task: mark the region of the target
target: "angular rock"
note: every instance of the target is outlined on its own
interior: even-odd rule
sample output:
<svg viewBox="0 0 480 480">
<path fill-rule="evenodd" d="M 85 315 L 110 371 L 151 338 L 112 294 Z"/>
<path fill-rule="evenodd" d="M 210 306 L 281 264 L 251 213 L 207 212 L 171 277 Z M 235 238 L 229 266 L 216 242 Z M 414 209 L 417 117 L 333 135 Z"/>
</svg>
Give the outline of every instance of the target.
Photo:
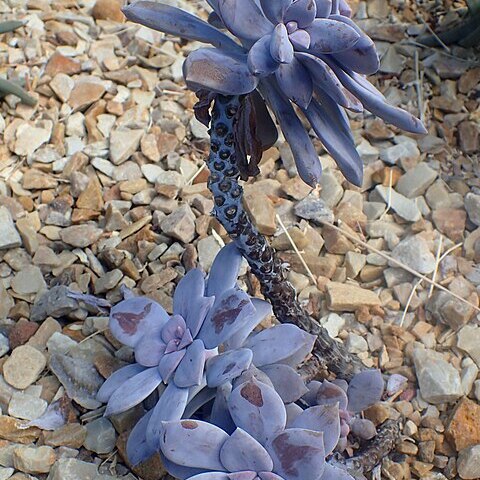
<svg viewBox="0 0 480 480">
<path fill-rule="evenodd" d="M 414 198 L 424 194 L 430 185 L 434 182 L 438 175 L 438 173 L 426 164 L 422 162 L 401 177 L 396 185 L 396 190 L 401 194 L 408 198 Z"/>
<path fill-rule="evenodd" d="M 115 478 L 109 475 L 102 475 L 98 473 L 98 468 L 95 464 L 89 463 L 72 458 L 61 458 L 56 461 L 47 478 L 47 480 L 115 480 Z"/>
<path fill-rule="evenodd" d="M 46 446 L 35 447 L 31 446 L 21 446 L 14 450 L 13 457 L 14 465 L 16 469 L 28 474 L 47 473 L 50 471 L 50 467 L 55 463 L 56 457 L 55 452 L 52 447 Z"/>
<path fill-rule="evenodd" d="M 40 433 L 39 428 L 26 426 L 24 422 L 5 415 L 0 415 L 0 438 L 13 442 L 21 444 L 29 444 L 37 440 Z"/>
<path fill-rule="evenodd" d="M 322 226 L 322 221 L 333 223 L 334 217 L 332 210 L 327 205 L 323 199 L 318 198 L 311 194 L 303 200 L 295 205 L 294 210 L 295 214 L 299 217 L 308 220 L 310 220 Z"/>
<path fill-rule="evenodd" d="M 327 297 L 328 309 L 335 311 L 354 311 L 362 307 L 371 307 L 380 306 L 381 302 L 376 293 L 373 292 L 354 285 L 346 284 L 335 282 L 329 282 L 327 285 Z"/>
<path fill-rule="evenodd" d="M 62 241 L 74 247 L 83 248 L 87 247 L 95 243 L 99 239 L 103 232 L 103 231 L 92 224 L 86 224 L 82 225 L 77 225 L 65 228 L 60 231 L 60 236 Z"/>
<path fill-rule="evenodd" d="M 434 223 L 437 229 L 455 242 L 460 242 L 463 238 L 466 222 L 466 212 L 462 210 L 450 208 L 441 208 L 433 212 L 432 217 Z"/>
<path fill-rule="evenodd" d="M 427 241 L 420 236 L 416 235 L 417 236 L 408 237 L 400 242 L 394 249 L 391 255 L 394 259 L 423 274 L 428 274 L 434 272 L 436 261 L 435 256 L 430 252 Z M 398 265 L 393 265 L 391 266 L 395 267 Z"/>
<path fill-rule="evenodd" d="M 122 23 L 126 20 L 121 10 L 123 3 L 118 0 L 97 0 L 92 11 L 92 14 L 95 19 L 106 20 L 110 20 Z"/>
<path fill-rule="evenodd" d="M 214 260 L 221 248 L 217 240 L 213 236 L 209 236 L 198 241 L 197 246 L 199 264 L 205 272 L 209 271 Z"/>
<path fill-rule="evenodd" d="M 13 417 L 25 420 L 33 420 L 40 417 L 44 413 L 47 408 L 47 403 L 44 399 L 25 393 L 18 392 L 13 395 L 9 403 L 8 414 Z"/>
<path fill-rule="evenodd" d="M 116 130 L 111 132 L 110 137 L 110 160 L 115 165 L 119 165 L 128 160 L 138 149 L 141 139 L 144 134 L 144 129 L 138 129 L 136 130 Z"/>
<path fill-rule="evenodd" d="M 103 84 L 97 82 L 87 81 L 83 81 L 76 84 L 70 94 L 68 101 L 68 103 L 74 111 L 83 110 L 87 107 L 101 98 L 105 92 L 105 88 Z"/>
<path fill-rule="evenodd" d="M 116 432 L 111 422 L 103 417 L 95 420 L 87 424 L 86 428 L 87 430 L 87 434 L 84 443 L 85 448 L 99 454 L 107 454 L 112 452 L 115 447 L 116 441 Z"/>
<path fill-rule="evenodd" d="M 77 423 L 67 423 L 67 424 L 52 431 L 43 431 L 42 436 L 45 444 L 52 447 L 57 447 L 64 446 L 77 449 L 81 448 L 85 440 L 87 433 L 86 427 Z"/>
<path fill-rule="evenodd" d="M 418 206 L 413 200 L 409 199 L 395 191 L 395 190 L 378 184 L 374 191 L 370 196 L 369 200 L 374 201 L 383 200 L 386 204 L 390 206 L 392 210 L 405 220 L 411 222 L 415 222 L 421 219 L 421 213 Z"/>
<path fill-rule="evenodd" d="M 186 244 L 190 243 L 195 238 L 195 216 L 189 205 L 186 204 L 179 207 L 162 221 L 161 228 L 164 233 Z"/>
<path fill-rule="evenodd" d="M 36 381 L 46 365 L 46 359 L 44 355 L 36 349 L 28 345 L 23 345 L 16 348 L 5 362 L 3 366 L 3 371 L 5 379 L 12 386 L 19 389 L 24 389 L 26 388 Z"/>
<path fill-rule="evenodd" d="M 477 226 L 480 226 L 480 196 L 472 193 L 468 193 L 465 197 L 465 208 L 468 214 L 469 220 Z"/>
<path fill-rule="evenodd" d="M 272 202 L 268 196 L 263 194 L 248 194 L 244 196 L 245 207 L 251 218 L 261 234 L 266 235 L 273 235 L 276 231 L 276 213 Z"/>
<path fill-rule="evenodd" d="M 474 480 L 480 478 L 480 444 L 465 449 L 460 452 L 458 458 L 457 463 L 457 467 L 458 473 L 461 479 L 466 480 Z"/>
<path fill-rule="evenodd" d="M 476 402 L 464 397 L 456 406 L 454 410 L 451 414 L 448 422 L 446 426 L 445 434 L 447 439 L 454 447 L 458 451 L 475 445 L 480 444 L 480 405 Z"/>
<path fill-rule="evenodd" d="M 429 403 L 437 404 L 453 402 L 462 396 L 463 394 L 459 372 L 449 363 L 444 359 L 443 355 L 433 350 L 423 350 L 418 348 L 413 351 L 414 364 L 422 398 Z"/>
<path fill-rule="evenodd" d="M 457 339 L 457 347 L 462 350 L 468 353 L 478 366 L 480 367 L 480 327 L 472 325 L 466 325 L 458 332 Z"/>
<path fill-rule="evenodd" d="M 33 266 L 27 266 L 15 275 L 12 281 L 12 289 L 18 294 L 24 295 L 33 294 L 46 289 L 46 284 L 41 271 L 39 267 Z"/>
<path fill-rule="evenodd" d="M 0 206 L 0 224 L 2 227 L 0 230 L 0 250 L 15 248 L 20 246 L 22 242 L 20 235 L 15 226 L 11 215 L 8 209 L 4 206 Z"/>
</svg>

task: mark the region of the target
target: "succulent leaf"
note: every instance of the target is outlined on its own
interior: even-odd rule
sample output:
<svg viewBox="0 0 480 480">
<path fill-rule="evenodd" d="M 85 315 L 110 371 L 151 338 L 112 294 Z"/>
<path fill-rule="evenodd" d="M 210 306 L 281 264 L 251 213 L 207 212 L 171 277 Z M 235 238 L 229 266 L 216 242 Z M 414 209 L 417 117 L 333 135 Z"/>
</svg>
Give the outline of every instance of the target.
<svg viewBox="0 0 480 480">
<path fill-rule="evenodd" d="M 231 243 L 222 248 L 213 261 L 207 281 L 206 291 L 206 295 L 209 296 L 219 297 L 224 292 L 233 288 L 236 284 L 243 257 L 233 241 Z"/>
<path fill-rule="evenodd" d="M 316 4 L 316 14 L 317 18 L 328 18 L 330 15 L 332 11 L 332 0 L 315 0 Z"/>
<path fill-rule="evenodd" d="M 253 356 L 251 350 L 245 348 L 228 351 L 218 356 L 212 357 L 207 363 L 207 374 L 206 372 L 207 383 L 210 388 L 217 387 L 238 377 L 242 373 L 250 367 Z"/>
<path fill-rule="evenodd" d="M 315 0 L 296 0 L 286 11 L 283 19 L 285 23 L 292 21 L 297 22 L 298 28 L 302 29 L 312 24 L 316 17 L 317 11 Z"/>
<path fill-rule="evenodd" d="M 353 47 L 360 40 L 360 35 L 352 28 L 344 23 L 335 20 L 323 18 L 317 18 L 306 30 L 309 34 L 311 38 L 311 42 L 309 51 L 314 54 L 330 54 L 347 50 Z"/>
<path fill-rule="evenodd" d="M 384 383 L 381 372 L 378 370 L 366 370 L 355 375 L 350 382 L 347 392 L 349 402 L 348 405 L 348 410 L 352 412 L 360 412 L 364 410 L 380 400 L 382 396 L 384 388 Z"/>
<path fill-rule="evenodd" d="M 290 366 L 281 364 L 277 364 L 273 365 L 268 365 L 261 368 L 262 371 L 267 374 L 275 389 L 282 399 L 285 404 L 294 402 L 301 398 L 308 390 L 300 375 Z"/>
<path fill-rule="evenodd" d="M 294 51 L 293 46 L 290 41 L 288 35 L 287 28 L 283 23 L 279 23 L 275 28 L 272 33 L 270 37 L 270 54 L 273 60 L 281 64 L 288 64 L 292 62 L 294 57 Z"/>
<path fill-rule="evenodd" d="M 285 13 L 292 3 L 292 0 L 279 0 L 275 1 L 269 0 L 260 0 L 261 7 L 265 15 L 273 24 L 277 24 L 283 20 Z"/>
<path fill-rule="evenodd" d="M 132 430 L 128 438 L 126 448 L 127 456 L 131 464 L 135 466 L 145 461 L 153 455 L 156 450 L 148 445 L 146 438 L 146 430 L 152 414 L 152 410 L 143 416 L 137 423 Z"/>
<path fill-rule="evenodd" d="M 191 387 L 201 384 L 206 360 L 206 352 L 204 344 L 201 340 L 197 339 L 191 345 L 187 347 L 185 355 L 179 364 L 175 372 L 174 381 L 177 386 L 182 388 Z"/>
<path fill-rule="evenodd" d="M 325 464 L 325 467 L 323 475 L 320 480 L 354 480 L 354 478 L 346 471 L 340 468 L 333 466 L 329 464 Z"/>
<path fill-rule="evenodd" d="M 117 370 L 105 381 L 98 391 L 97 396 L 97 400 L 104 403 L 108 402 L 112 394 L 119 388 L 127 381 L 131 378 L 142 372 L 147 369 L 141 365 L 134 363 L 135 364 L 128 365 Z"/>
<path fill-rule="evenodd" d="M 272 57 L 270 48 L 272 40 L 272 35 L 268 34 L 258 40 L 251 48 L 249 52 L 247 62 L 250 71 L 254 76 L 262 77 L 266 76 L 274 72 L 278 67 L 279 63 Z"/>
<path fill-rule="evenodd" d="M 292 101 L 302 108 L 307 108 L 312 99 L 313 93 L 313 84 L 311 75 L 301 62 L 294 58 L 290 63 L 280 65 L 276 73 L 276 78 L 279 86 L 283 93 Z"/>
</svg>

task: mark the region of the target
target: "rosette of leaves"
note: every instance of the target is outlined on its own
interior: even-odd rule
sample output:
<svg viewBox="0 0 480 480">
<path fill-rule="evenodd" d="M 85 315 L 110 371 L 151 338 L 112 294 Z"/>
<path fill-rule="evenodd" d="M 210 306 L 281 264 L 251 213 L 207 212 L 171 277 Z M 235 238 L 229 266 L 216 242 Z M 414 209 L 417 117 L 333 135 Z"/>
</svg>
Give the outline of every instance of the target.
<svg viewBox="0 0 480 480">
<path fill-rule="evenodd" d="M 232 242 L 216 256 L 208 278 L 198 269 L 190 270 L 179 283 L 173 296 L 173 315 L 169 316 L 158 303 L 145 297 L 129 297 L 111 309 L 109 327 L 116 340 L 133 349 L 136 362 L 120 369 L 110 376 L 98 392 L 98 400 L 107 403 L 105 416 L 121 413 L 140 403 L 156 391 L 160 390 L 160 397 L 154 408 L 137 424 L 128 443 L 129 457 L 132 463 L 139 463 L 157 451 L 160 437 L 159 429 L 161 421 L 181 418 L 187 408 L 191 414 L 215 396 L 217 387 L 230 383 L 257 364 L 271 385 L 277 385 L 287 402 L 294 402 L 305 393 L 306 387 L 294 369 L 312 350 L 314 337 L 293 325 L 278 325 L 251 336 L 252 331 L 272 310 L 266 301 L 250 298 L 236 283 L 242 257 Z M 224 351 L 219 353 L 220 345 Z"/>
<path fill-rule="evenodd" d="M 234 422 L 235 430 L 230 434 L 218 427 L 206 422 L 195 420 L 182 420 L 162 423 L 161 450 L 165 466 L 171 475 L 179 479 L 206 480 L 352 480 L 351 476 L 345 471 L 326 463 L 325 459 L 334 449 L 338 441 L 340 433 L 340 422 L 338 414 L 338 407 L 332 408 L 325 415 L 318 415 L 313 408 L 305 410 L 287 427 L 287 415 L 283 401 L 275 390 L 266 384 L 253 379 L 241 384 L 232 391 L 227 402 L 229 411 Z"/>
<path fill-rule="evenodd" d="M 180 9 L 161 3 L 143 0 L 137 0 L 123 10 L 127 18 L 154 29 L 188 39 L 211 44 L 214 48 L 200 48 L 190 53 L 184 64 L 184 77 L 189 88 L 205 96 L 218 94 L 232 96 L 253 95 L 250 109 L 245 109 L 251 122 L 259 118 L 256 131 L 257 141 L 263 148 L 270 147 L 272 138 L 272 123 L 263 101 L 259 101 L 257 95 L 261 95 L 273 112 L 292 150 L 300 177 L 309 185 L 315 186 L 321 176 L 321 166 L 318 156 L 300 116 L 306 117 L 326 149 L 336 161 L 344 176 L 355 185 L 362 185 L 363 165 L 355 146 L 345 109 L 360 113 L 364 109 L 409 132 L 427 133 L 422 123 L 408 112 L 389 104 L 381 93 L 367 81 L 364 75 L 375 73 L 380 65 L 373 41 L 350 19 L 351 11 L 343 0 L 207 0 L 213 10 L 211 17 L 212 25 Z M 252 145 L 256 139 L 244 132 L 240 132 L 249 144 L 244 149 L 247 153 L 258 152 Z M 238 121 L 239 125 L 248 126 L 250 121 Z M 225 28 L 230 35 L 220 30 Z"/>
<path fill-rule="evenodd" d="M 375 425 L 370 420 L 358 417 L 358 414 L 381 400 L 384 390 L 384 381 L 380 370 L 366 370 L 355 375 L 349 383 L 343 380 L 337 380 L 333 382 L 325 381 L 321 382 L 313 381 L 307 385 L 309 391 L 303 398 L 308 404 L 321 406 L 338 405 L 340 420 L 340 438 L 338 449 L 343 450 L 347 444 L 347 437 L 350 432 L 362 439 L 369 440 L 376 435 Z"/>
</svg>

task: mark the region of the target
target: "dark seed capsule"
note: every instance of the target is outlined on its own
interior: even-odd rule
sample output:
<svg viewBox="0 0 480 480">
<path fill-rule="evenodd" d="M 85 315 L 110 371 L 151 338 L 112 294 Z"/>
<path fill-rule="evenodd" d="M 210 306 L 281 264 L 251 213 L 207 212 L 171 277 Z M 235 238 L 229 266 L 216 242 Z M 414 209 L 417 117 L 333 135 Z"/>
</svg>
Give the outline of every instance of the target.
<svg viewBox="0 0 480 480">
<path fill-rule="evenodd" d="M 270 262 L 271 260 L 271 251 L 270 253 L 269 249 L 265 249 L 261 257 L 262 261 L 265 262 Z"/>
<path fill-rule="evenodd" d="M 217 152 L 218 152 L 220 148 L 220 144 L 218 142 L 214 141 L 212 141 L 211 144 L 211 150 L 216 153 Z"/>
<path fill-rule="evenodd" d="M 223 192 L 225 193 L 229 191 L 231 187 L 231 182 L 227 180 L 223 180 L 219 185 L 219 189 Z"/>
<path fill-rule="evenodd" d="M 219 161 L 215 162 L 214 162 L 213 166 L 215 170 L 219 171 L 223 171 L 225 167 L 225 164 L 222 162 L 217 162 Z"/>
<path fill-rule="evenodd" d="M 213 172 L 213 174 L 212 172 L 209 178 L 211 182 L 215 183 L 219 181 L 220 177 L 217 173 Z"/>
<path fill-rule="evenodd" d="M 219 207 L 223 206 L 225 202 L 225 198 L 221 196 L 216 196 L 214 200 L 215 200 L 215 204 Z"/>
<path fill-rule="evenodd" d="M 233 177 L 237 174 L 237 170 L 234 168 L 230 168 L 226 170 L 225 171 L 225 175 L 229 177 Z"/>
<path fill-rule="evenodd" d="M 219 155 L 222 160 L 226 160 L 230 157 L 231 153 L 229 150 L 221 150 L 219 154 Z"/>
<path fill-rule="evenodd" d="M 233 219 L 235 216 L 237 212 L 237 208 L 236 206 L 233 206 L 229 207 L 225 210 L 225 214 L 228 219 Z"/>
<path fill-rule="evenodd" d="M 257 238 L 255 235 L 251 234 L 247 236 L 246 243 L 248 246 L 252 246 L 256 244 Z"/>
<path fill-rule="evenodd" d="M 226 137 L 224 143 L 225 141 L 225 145 L 231 147 L 234 143 L 234 138 L 233 134 L 229 133 Z"/>
<path fill-rule="evenodd" d="M 215 127 L 215 132 L 218 136 L 223 137 L 224 137 L 227 135 L 228 131 L 228 126 L 223 123 L 218 123 Z"/>
<path fill-rule="evenodd" d="M 235 105 L 230 105 L 226 110 L 226 114 L 228 118 L 233 118 L 236 114 L 238 110 L 238 107 Z"/>
<path fill-rule="evenodd" d="M 232 190 L 231 194 L 233 198 L 237 198 L 240 197 L 241 193 L 242 193 L 240 187 L 237 187 Z"/>
</svg>

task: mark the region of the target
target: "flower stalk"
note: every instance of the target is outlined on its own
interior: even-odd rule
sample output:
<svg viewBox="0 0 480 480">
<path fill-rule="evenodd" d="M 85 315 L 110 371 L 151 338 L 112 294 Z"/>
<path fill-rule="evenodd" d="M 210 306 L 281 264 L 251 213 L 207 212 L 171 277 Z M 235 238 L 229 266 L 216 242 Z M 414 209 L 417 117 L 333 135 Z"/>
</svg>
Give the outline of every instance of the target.
<svg viewBox="0 0 480 480">
<path fill-rule="evenodd" d="M 266 238 L 254 226 L 243 206 L 243 189 L 239 182 L 240 171 L 236 162 L 237 146 L 235 140 L 235 124 L 242 100 L 239 96 L 218 96 L 214 102 L 210 132 L 211 140 L 211 153 L 206 161 L 211 174 L 208 184 L 214 198 L 214 214 L 233 240 L 248 262 L 252 271 L 260 281 L 262 293 L 271 303 L 277 319 L 283 323 L 292 323 L 317 337 L 311 360 L 303 367 L 310 378 L 321 375 L 327 370 L 345 379 L 349 379 L 364 368 L 359 359 L 349 353 L 329 336 L 327 331 L 308 315 L 297 300 L 295 289 L 287 279 L 285 268 Z"/>
</svg>

